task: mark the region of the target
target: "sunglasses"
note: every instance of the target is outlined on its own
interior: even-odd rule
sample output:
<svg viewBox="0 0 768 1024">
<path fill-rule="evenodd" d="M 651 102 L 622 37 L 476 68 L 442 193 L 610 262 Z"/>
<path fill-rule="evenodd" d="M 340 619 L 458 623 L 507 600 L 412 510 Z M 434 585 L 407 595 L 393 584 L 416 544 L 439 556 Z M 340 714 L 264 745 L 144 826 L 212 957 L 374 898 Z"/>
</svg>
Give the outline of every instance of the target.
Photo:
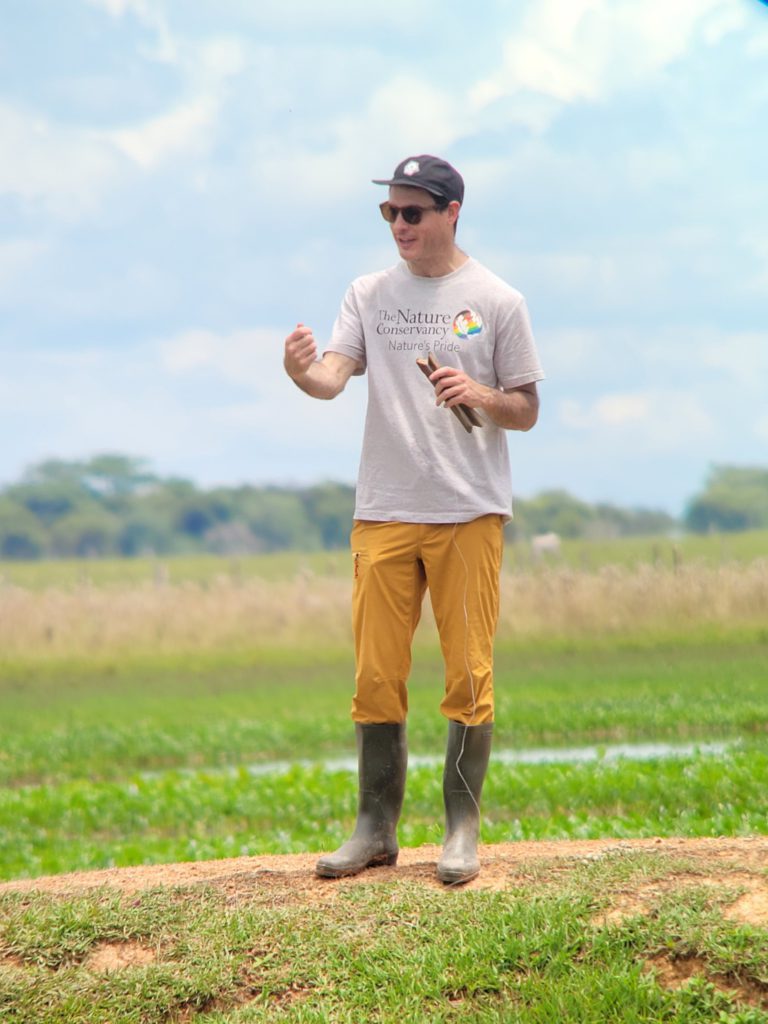
<svg viewBox="0 0 768 1024">
<path fill-rule="evenodd" d="M 399 207 L 394 205 L 388 201 L 384 201 L 379 207 L 383 218 L 389 223 L 395 223 L 399 213 L 405 222 L 410 225 L 418 225 L 421 221 L 424 213 L 444 209 L 447 207 L 438 205 L 426 206 L 412 205 L 403 207 Z"/>
</svg>

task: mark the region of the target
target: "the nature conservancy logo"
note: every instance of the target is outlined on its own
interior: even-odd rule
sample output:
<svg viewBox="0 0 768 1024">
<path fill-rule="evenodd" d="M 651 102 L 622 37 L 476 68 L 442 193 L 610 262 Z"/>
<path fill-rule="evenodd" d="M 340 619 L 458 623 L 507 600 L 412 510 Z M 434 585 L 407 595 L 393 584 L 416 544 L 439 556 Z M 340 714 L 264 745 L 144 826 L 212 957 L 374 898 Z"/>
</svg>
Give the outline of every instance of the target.
<svg viewBox="0 0 768 1024">
<path fill-rule="evenodd" d="M 379 335 L 419 336 L 424 338 L 437 337 L 442 337 L 451 330 L 452 318 L 451 313 L 427 312 L 408 308 L 388 309 L 379 309 L 376 330 Z"/>
<path fill-rule="evenodd" d="M 394 309 L 379 308 L 375 333 L 388 339 L 388 349 L 395 351 L 461 351 L 460 342 L 477 338 L 483 330 L 483 322 L 479 312 L 467 307 L 457 314 L 418 310 L 407 307 Z"/>
<path fill-rule="evenodd" d="M 475 337 L 481 333 L 483 329 L 483 322 L 480 314 L 473 310 L 468 308 L 463 310 L 457 314 L 453 321 L 453 331 L 456 336 L 464 341 Z"/>
</svg>

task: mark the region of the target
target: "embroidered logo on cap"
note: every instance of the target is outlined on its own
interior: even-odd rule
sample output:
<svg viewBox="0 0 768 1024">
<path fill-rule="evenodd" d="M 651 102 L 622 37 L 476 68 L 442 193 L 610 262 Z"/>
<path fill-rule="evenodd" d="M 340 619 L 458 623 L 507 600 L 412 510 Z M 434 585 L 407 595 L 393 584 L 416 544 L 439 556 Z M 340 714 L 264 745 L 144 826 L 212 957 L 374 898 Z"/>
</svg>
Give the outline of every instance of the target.
<svg viewBox="0 0 768 1024">
<path fill-rule="evenodd" d="M 420 170 L 420 166 L 417 160 L 412 160 L 407 163 L 403 169 L 403 174 L 410 176 L 417 174 Z"/>
<path fill-rule="evenodd" d="M 465 309 L 456 315 L 453 321 L 453 330 L 455 335 L 462 340 L 466 340 L 481 333 L 483 328 L 483 322 L 480 314 L 471 309 Z"/>
</svg>

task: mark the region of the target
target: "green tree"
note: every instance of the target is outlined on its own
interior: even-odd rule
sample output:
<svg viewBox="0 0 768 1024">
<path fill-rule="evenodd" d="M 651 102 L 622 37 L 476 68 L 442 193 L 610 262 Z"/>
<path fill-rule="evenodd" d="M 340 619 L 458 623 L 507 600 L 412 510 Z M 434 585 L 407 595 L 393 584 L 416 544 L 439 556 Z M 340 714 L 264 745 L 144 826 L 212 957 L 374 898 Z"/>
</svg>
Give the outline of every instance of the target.
<svg viewBox="0 0 768 1024">
<path fill-rule="evenodd" d="M 81 486 L 85 470 L 86 463 L 80 460 L 47 459 L 35 464 L 27 469 L 22 476 L 21 483 L 32 485 L 43 484 L 47 485 L 62 484 L 70 484 Z"/>
<path fill-rule="evenodd" d="M 54 553 L 59 556 L 78 557 L 103 557 L 117 552 L 117 544 L 121 527 L 119 518 L 104 508 L 94 506 L 73 512 L 56 521 L 51 530 L 52 545 Z"/>
<path fill-rule="evenodd" d="M 49 527 L 63 517 L 90 512 L 99 507 L 104 507 L 117 511 L 125 511 L 132 496 L 151 485 L 156 479 L 146 468 L 144 460 L 113 454 L 104 454 L 85 460 L 48 459 L 34 465 L 25 472 L 20 482 L 6 491 L 7 495 L 30 510 L 45 526 Z"/>
<path fill-rule="evenodd" d="M 72 513 L 84 505 L 92 504 L 91 496 L 76 483 L 70 480 L 61 479 L 48 482 L 37 481 L 23 482 L 7 489 L 5 493 L 8 498 L 34 515 L 41 525 L 48 527 L 62 517 Z"/>
<path fill-rule="evenodd" d="M 677 525 L 677 520 L 667 512 L 661 510 L 638 508 L 623 508 L 607 503 L 599 503 L 594 508 L 594 520 L 589 529 L 590 536 L 601 538 L 615 536 L 638 536 L 670 533 Z"/>
<path fill-rule="evenodd" d="M 222 488 L 207 492 L 193 492 L 179 501 L 174 523 L 178 530 L 195 538 L 201 539 L 217 525 L 230 521 L 234 514 L 234 501 L 230 490 Z"/>
<path fill-rule="evenodd" d="M 262 490 L 248 489 L 246 493 L 240 495 L 238 506 L 240 512 L 262 550 L 270 551 L 291 548 L 301 550 L 313 550 L 322 546 L 319 529 L 310 519 L 298 492 L 279 488 L 267 488 Z"/>
<path fill-rule="evenodd" d="M 592 506 L 574 497 L 564 490 L 552 490 L 542 492 L 533 498 L 516 504 L 516 515 L 525 535 L 531 536 L 537 534 L 551 532 L 570 538 L 584 536 L 590 523 L 594 521 L 594 510 Z"/>
<path fill-rule="evenodd" d="M 165 522 L 154 517 L 140 508 L 122 522 L 121 528 L 116 540 L 116 551 L 122 556 L 130 557 L 135 556 L 169 554 L 174 550 L 174 530 Z"/>
<path fill-rule="evenodd" d="M 347 546 L 353 517 L 355 502 L 355 490 L 352 486 L 330 482 L 326 482 L 303 491 L 301 496 L 309 518 L 320 534 L 322 546 L 326 548 L 338 548 Z"/>
<path fill-rule="evenodd" d="M 199 493 L 190 481 L 180 478 L 161 479 L 145 493 L 137 494 L 132 498 L 129 513 L 124 516 L 126 526 L 133 524 L 132 529 L 128 530 L 122 543 L 139 550 L 146 550 L 145 539 L 155 537 L 147 546 L 157 553 L 166 553 L 205 550 L 200 537 L 179 529 L 186 508 L 197 501 Z"/>
<path fill-rule="evenodd" d="M 93 457 L 82 465 L 81 482 L 94 496 L 98 496 L 104 504 L 113 509 L 119 509 L 127 507 L 135 496 L 152 490 L 158 483 L 158 477 L 149 470 L 147 460 L 114 453 L 103 453 Z"/>
<path fill-rule="evenodd" d="M 29 560 L 39 558 L 47 552 L 48 536 L 37 517 L 24 506 L 3 496 L 0 500 L 0 558 L 11 560 Z"/>
<path fill-rule="evenodd" d="M 711 469 L 702 492 L 691 500 L 686 509 L 684 520 L 687 529 L 696 532 L 722 531 L 729 532 L 768 527 L 768 469 L 760 467 L 744 467 L 724 465 L 716 465 Z"/>
</svg>

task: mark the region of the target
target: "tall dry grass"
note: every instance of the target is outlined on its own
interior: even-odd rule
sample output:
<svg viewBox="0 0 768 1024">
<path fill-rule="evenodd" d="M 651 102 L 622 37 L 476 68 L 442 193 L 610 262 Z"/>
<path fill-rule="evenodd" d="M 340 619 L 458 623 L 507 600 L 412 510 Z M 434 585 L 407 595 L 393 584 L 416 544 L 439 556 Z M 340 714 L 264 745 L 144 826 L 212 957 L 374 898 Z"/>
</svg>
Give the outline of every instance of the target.
<svg viewBox="0 0 768 1024">
<path fill-rule="evenodd" d="M 0 587 L 0 657 L 37 657 L 242 650 L 263 646 L 308 647 L 349 644 L 350 580 L 301 574 L 288 581 L 242 580 L 224 576 L 208 584 L 153 582 L 137 584 L 31 590 L 7 585 Z M 674 570 L 647 565 L 636 569 L 605 568 L 593 573 L 555 567 L 540 571 L 503 574 L 499 636 L 501 640 L 684 634 L 712 627 L 727 630 L 768 628 L 768 561 L 758 561 L 746 566 L 688 566 Z M 417 641 L 433 642 L 434 626 L 427 599 Z"/>
<path fill-rule="evenodd" d="M 592 574 L 563 568 L 526 576 L 503 576 L 499 636 L 585 636 L 652 634 L 682 634 L 703 629 L 768 629 L 768 561 L 762 560 L 747 565 L 679 567 L 675 569 L 644 565 L 631 569 L 607 566 Z"/>
</svg>

